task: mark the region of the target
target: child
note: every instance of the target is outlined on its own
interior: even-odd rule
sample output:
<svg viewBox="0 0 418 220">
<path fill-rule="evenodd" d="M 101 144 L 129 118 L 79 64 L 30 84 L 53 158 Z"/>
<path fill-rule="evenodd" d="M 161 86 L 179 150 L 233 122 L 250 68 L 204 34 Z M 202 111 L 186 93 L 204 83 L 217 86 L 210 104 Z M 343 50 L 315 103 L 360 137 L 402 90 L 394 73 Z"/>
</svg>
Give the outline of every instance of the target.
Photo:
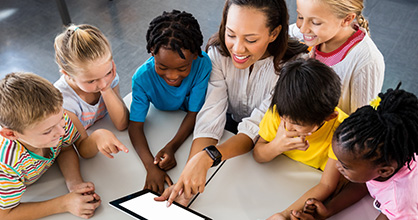
<svg viewBox="0 0 418 220">
<path fill-rule="evenodd" d="M 116 72 L 116 67 L 112 57 L 112 53 L 110 45 L 108 41 L 101 31 L 95 27 L 87 24 L 80 25 L 71 25 L 62 33 L 55 38 L 55 51 L 56 61 L 60 68 L 60 72 L 63 74 L 60 78 L 54 85 L 62 92 L 64 99 L 64 108 L 83 138 L 87 137 L 87 133 L 85 130 L 108 113 L 113 123 L 118 130 L 122 130 L 127 129 L 129 113 L 120 96 L 119 91 L 119 77 Z M 112 154 L 122 150 L 128 152 L 127 148 L 109 131 L 104 129 L 99 129 L 96 133 L 98 141 L 98 148 L 92 147 L 85 149 L 78 149 L 82 157 L 88 158 L 93 156 L 99 151 L 108 157 L 113 158 Z"/>
<path fill-rule="evenodd" d="M 340 79 L 333 70 L 324 64 L 314 59 L 303 60 L 299 59 L 284 66 L 275 88 L 270 108 L 260 123 L 260 137 L 254 148 L 253 154 L 256 162 L 269 162 L 281 153 L 292 159 L 324 171 L 320 183 L 307 192 L 286 210 L 271 217 L 272 219 L 290 218 L 290 210 L 301 210 L 306 199 L 314 196 L 322 201 L 328 198 L 338 187 L 340 176 L 335 166 L 336 158 L 331 149 L 332 134 L 339 125 L 347 116 L 343 111 L 336 107 L 341 93 L 341 86 Z"/>
<path fill-rule="evenodd" d="M 82 139 L 68 116 L 62 108 L 63 99 L 59 90 L 46 80 L 32 73 L 11 73 L 0 81 L 0 135 L 0 219 L 36 219 L 62 212 L 70 212 L 78 217 L 87 218 L 93 216 L 95 210 L 100 204 L 100 197 L 94 192 L 95 188 L 93 183 L 83 181 L 79 168 L 78 157 L 72 145 L 82 145 L 89 144 L 91 138 Z M 61 170 L 70 193 L 47 201 L 24 203 L 19 202 L 28 185 L 38 180 L 47 169 L 53 164 L 56 159 Z"/>
<path fill-rule="evenodd" d="M 418 219 L 418 193 L 417 189 L 418 181 L 417 155 L 418 149 L 418 101 L 416 96 L 403 90 L 395 89 L 390 89 L 385 93 L 380 93 L 377 99 L 371 102 L 371 106 L 365 106 L 359 109 L 343 122 L 335 132 L 333 140 L 333 149 L 338 160 L 337 165 L 338 170 L 349 180 L 353 182 L 366 183 L 371 196 L 375 199 L 374 206 L 382 212 L 376 219 Z M 311 199 L 306 202 L 305 211 L 326 218 L 327 209 L 318 201 Z"/>
<path fill-rule="evenodd" d="M 194 127 L 196 115 L 203 105 L 211 69 L 211 62 L 207 54 L 201 51 L 203 39 L 198 22 L 190 13 L 174 10 L 170 12 L 165 12 L 151 22 L 146 36 L 148 52 L 153 56 L 138 68 L 132 79 L 132 99 L 129 129 L 130 138 L 148 173 L 144 187 L 160 193 L 164 190 L 164 181 L 171 185 L 172 181 L 165 172 L 177 165 L 174 155 L 176 151 L 191 133 Z M 168 111 L 181 109 L 188 112 L 174 138 L 153 157 L 144 134 L 144 122 L 151 102 L 158 109 Z"/>
<path fill-rule="evenodd" d="M 297 20 L 296 25 L 291 25 L 289 29 L 290 35 L 302 38 L 307 45 L 314 48 L 311 51 L 310 56 L 317 59 L 331 67 L 340 77 L 342 84 L 342 91 L 338 107 L 345 112 L 349 114 L 353 112 L 359 107 L 365 105 L 380 92 L 383 84 L 385 67 L 383 56 L 373 42 L 368 34 L 368 21 L 362 16 L 363 4 L 363 0 L 297 0 Z"/>
</svg>

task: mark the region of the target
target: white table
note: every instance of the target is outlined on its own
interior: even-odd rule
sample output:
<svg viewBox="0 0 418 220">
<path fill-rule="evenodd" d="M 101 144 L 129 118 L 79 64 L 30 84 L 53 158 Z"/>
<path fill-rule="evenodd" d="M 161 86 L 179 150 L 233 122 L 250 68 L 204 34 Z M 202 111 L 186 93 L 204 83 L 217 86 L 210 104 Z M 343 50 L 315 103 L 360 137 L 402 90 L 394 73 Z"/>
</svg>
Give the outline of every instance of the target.
<svg viewBox="0 0 418 220">
<path fill-rule="evenodd" d="M 127 130 L 121 132 L 116 130 L 108 116 L 107 116 L 88 129 L 88 133 L 100 128 L 104 128 L 112 131 L 125 146 L 129 149 L 129 153 L 118 152 L 113 159 L 109 159 L 100 153 L 93 158 L 89 159 L 80 159 L 80 166 L 82 175 L 85 181 L 90 181 L 94 183 L 96 187 L 96 192 L 101 196 L 102 202 L 101 206 L 97 209 L 92 219 L 108 220 L 121 219 L 131 219 L 129 216 L 108 205 L 108 202 L 134 192 L 141 190 L 144 186 L 146 175 L 146 171 L 140 159 L 132 145 Z M 151 106 L 144 126 L 144 130 L 151 152 L 155 155 L 176 133 L 186 113 L 182 111 L 160 111 Z M 68 193 L 63 176 L 60 172 L 58 167 L 55 163 L 35 184 L 29 186 L 22 199 L 23 202 L 32 201 L 42 201 L 56 197 Z M 192 140 L 190 135 L 176 153 L 177 166 L 168 172 L 168 174 L 174 182 L 178 179 L 187 160 Z M 79 218 L 69 213 L 64 213 L 43 218 L 46 219 L 55 219 L 66 220 Z M 129 109 L 132 96 L 128 95 L 124 100 Z M 233 135 L 229 132 L 225 132 L 225 136 L 221 139 L 222 142 Z M 209 171 L 208 178 L 214 172 L 214 168 Z M 208 215 L 210 213 L 201 213 Z"/>
<path fill-rule="evenodd" d="M 247 154 L 228 160 L 215 176 L 205 189 L 205 191 L 191 206 L 191 208 L 207 214 L 214 219 L 220 220 L 227 219 L 253 220 L 260 219 L 265 219 L 275 213 L 285 209 L 308 190 L 319 182 L 322 172 L 299 162 L 294 161 L 285 156 L 281 155 L 268 163 L 260 164 L 253 159 L 252 152 L 247 153 Z M 367 220 L 374 219 L 378 216 L 378 212 L 372 206 L 372 197 L 366 196 L 362 200 L 329 219 L 338 220 Z"/>
<path fill-rule="evenodd" d="M 280 156 L 268 163 L 262 164 L 255 162 L 251 152 L 244 155 L 228 160 L 205 188 L 205 192 L 199 195 L 196 200 L 192 203 L 191 208 L 216 220 L 231 219 L 264 219 L 273 214 L 286 208 L 306 191 L 319 182 L 321 176 L 321 172 L 284 156 Z M 95 183 L 96 191 L 102 198 L 102 204 L 97 210 L 92 219 L 132 219 L 129 216 L 109 206 L 107 202 L 142 189 L 145 181 L 146 171 L 140 159 L 133 148 L 127 131 L 117 131 L 107 116 L 89 129 L 89 133 L 98 128 L 105 128 L 113 132 L 130 151 L 128 154 L 121 152 L 116 155 L 114 159 L 109 159 L 100 153 L 92 159 L 80 159 L 82 175 L 85 181 L 91 181 Z M 186 113 L 181 111 L 166 112 L 157 110 L 151 106 L 150 110 L 147 116 L 145 126 L 145 132 L 151 150 L 154 155 L 173 137 Z M 67 189 L 63 178 L 57 166 L 53 165 L 40 180 L 28 188 L 21 201 L 41 201 L 53 198 L 67 193 Z M 374 219 L 379 214 L 372 206 L 372 200 L 369 196 L 365 198 L 332 218 L 336 220 L 347 220 L 351 219 L 362 220 Z M 176 153 L 177 166 L 168 172 L 174 182 L 178 179 L 186 162 L 193 137 L 189 137 Z M 79 219 L 68 212 L 43 218 L 46 219 Z M 229 132 L 225 131 L 221 143 L 233 135 Z M 130 106 L 131 98 L 130 94 L 124 98 L 126 105 Z M 211 167 L 207 176 L 209 178 L 216 169 Z"/>
</svg>

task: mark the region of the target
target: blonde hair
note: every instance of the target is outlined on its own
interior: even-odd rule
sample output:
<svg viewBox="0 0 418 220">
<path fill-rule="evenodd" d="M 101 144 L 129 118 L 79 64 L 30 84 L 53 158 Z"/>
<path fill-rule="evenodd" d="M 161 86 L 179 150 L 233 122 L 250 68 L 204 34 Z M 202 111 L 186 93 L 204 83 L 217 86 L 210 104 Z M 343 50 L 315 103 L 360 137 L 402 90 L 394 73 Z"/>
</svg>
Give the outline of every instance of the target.
<svg viewBox="0 0 418 220">
<path fill-rule="evenodd" d="M 364 1 L 362 0 L 319 0 L 322 2 L 330 6 L 334 14 L 339 18 L 343 18 L 347 17 L 347 15 L 351 13 L 355 13 L 356 15 L 356 21 L 358 25 L 366 30 L 370 36 L 368 20 L 363 16 L 362 12 L 364 8 Z"/>
<path fill-rule="evenodd" d="M 69 74 L 74 75 L 85 65 L 90 62 L 108 55 L 112 56 L 111 46 L 109 42 L 102 32 L 96 27 L 86 24 L 81 24 L 79 25 L 72 25 L 66 28 L 66 30 L 55 38 L 54 46 L 55 50 L 55 56 L 56 62 L 62 70 Z"/>
<path fill-rule="evenodd" d="M 61 110 L 63 102 L 63 98 L 61 92 L 56 88 L 47 80 L 35 74 L 31 73 L 16 72 L 8 74 L 0 82 L 0 124 L 2 127 L 11 129 L 18 132 L 22 133 L 24 129 L 42 120 L 47 116 L 58 113 Z"/>
</svg>

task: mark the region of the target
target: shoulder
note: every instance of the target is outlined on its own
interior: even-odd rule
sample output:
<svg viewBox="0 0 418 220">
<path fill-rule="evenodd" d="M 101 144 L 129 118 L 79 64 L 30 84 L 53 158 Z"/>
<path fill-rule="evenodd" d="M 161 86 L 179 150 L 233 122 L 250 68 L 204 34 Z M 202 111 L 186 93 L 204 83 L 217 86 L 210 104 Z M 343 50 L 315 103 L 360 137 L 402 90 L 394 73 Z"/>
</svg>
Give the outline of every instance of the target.
<svg viewBox="0 0 418 220">
<path fill-rule="evenodd" d="M 65 108 L 71 103 L 78 103 L 81 99 L 78 95 L 71 87 L 67 82 L 65 79 L 64 75 L 62 75 L 54 84 L 54 86 L 58 89 L 59 89 L 63 96 L 64 104 L 64 108 Z"/>
<path fill-rule="evenodd" d="M 154 57 L 152 56 L 147 60 L 146 60 L 142 65 L 138 67 L 133 76 L 133 80 L 138 79 L 142 79 L 140 78 L 145 77 L 149 74 L 145 74 L 151 71 L 154 71 L 155 69 Z"/>
<path fill-rule="evenodd" d="M 336 106 L 335 111 L 339 112 L 338 113 L 338 115 L 337 119 L 340 123 L 344 120 L 350 116 L 344 112 L 344 111 L 337 107 Z"/>
<path fill-rule="evenodd" d="M 355 46 L 354 47 L 351 52 L 348 53 L 345 59 L 356 61 L 360 63 L 378 63 L 384 65 L 384 58 L 380 51 L 372 40 L 368 34 L 366 34 L 362 40 Z"/>
<path fill-rule="evenodd" d="M 213 62 L 214 60 L 218 61 L 222 60 L 229 59 L 229 57 L 222 55 L 220 50 L 215 46 L 210 46 L 212 47 L 209 47 L 208 51 L 208 55 L 212 61 Z"/>
<path fill-rule="evenodd" d="M 65 92 L 69 92 L 71 89 L 72 91 L 72 89 L 67 82 L 66 83 L 65 77 L 66 76 L 62 75 L 61 76 L 53 85 L 63 93 Z"/>
<path fill-rule="evenodd" d="M 68 146 L 72 144 L 78 139 L 80 135 L 77 129 L 70 118 L 67 113 L 64 113 L 65 127 L 65 133 L 63 137 L 63 139 L 62 146 L 64 147 Z"/>
<path fill-rule="evenodd" d="M 211 60 L 206 52 L 202 51 L 202 56 L 196 56 L 198 57 L 194 60 L 193 61 L 193 67 L 196 68 L 211 68 L 212 65 Z"/>
<path fill-rule="evenodd" d="M 0 153 L 0 161 L 2 168 L 3 166 L 10 167 L 15 167 L 15 165 L 21 160 L 22 154 L 23 156 L 25 152 L 27 152 L 24 147 L 20 144 L 18 142 L 7 139 L 3 137 L 0 137 L 0 140 L 2 144 L 1 146 Z"/>
</svg>

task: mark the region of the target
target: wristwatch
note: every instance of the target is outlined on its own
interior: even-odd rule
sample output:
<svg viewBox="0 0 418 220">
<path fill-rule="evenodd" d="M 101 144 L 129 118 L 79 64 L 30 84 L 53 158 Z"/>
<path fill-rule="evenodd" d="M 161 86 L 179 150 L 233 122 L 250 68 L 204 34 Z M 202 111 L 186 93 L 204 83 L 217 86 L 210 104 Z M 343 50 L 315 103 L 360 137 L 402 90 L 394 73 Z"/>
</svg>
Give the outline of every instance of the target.
<svg viewBox="0 0 418 220">
<path fill-rule="evenodd" d="M 210 145 L 210 146 L 204 148 L 203 150 L 210 156 L 213 161 L 212 167 L 214 167 L 218 165 L 221 161 L 222 157 L 222 155 L 214 145 Z"/>
</svg>

